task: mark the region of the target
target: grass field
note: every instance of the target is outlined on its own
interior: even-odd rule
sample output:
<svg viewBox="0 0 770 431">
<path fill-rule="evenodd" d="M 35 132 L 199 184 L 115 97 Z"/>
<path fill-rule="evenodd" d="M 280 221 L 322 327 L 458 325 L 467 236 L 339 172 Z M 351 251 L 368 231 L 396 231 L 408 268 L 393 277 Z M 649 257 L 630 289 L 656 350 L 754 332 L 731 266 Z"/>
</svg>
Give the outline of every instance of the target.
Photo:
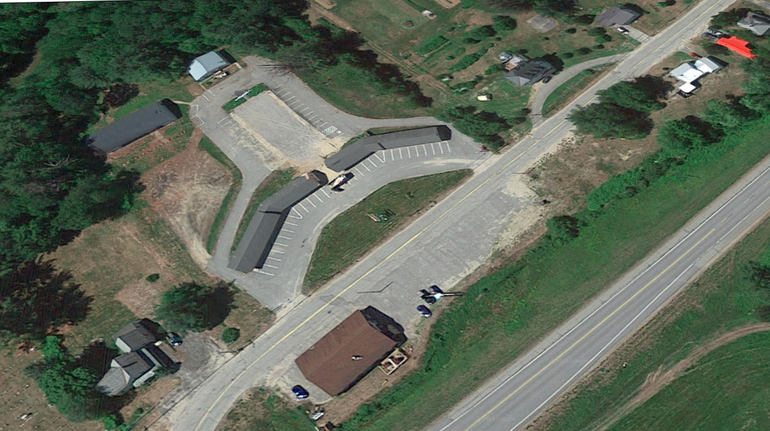
<svg viewBox="0 0 770 431">
<path fill-rule="evenodd" d="M 236 249 L 249 223 L 256 213 L 259 206 L 263 201 L 275 193 L 280 190 L 295 178 L 297 173 L 291 168 L 271 172 L 255 190 L 250 199 L 246 209 L 239 223 L 233 243 L 231 248 L 231 252 Z"/>
<path fill-rule="evenodd" d="M 217 431 L 251 431 L 255 430 L 264 431 L 312 431 L 316 429 L 313 424 L 300 406 L 293 406 L 286 400 L 274 394 L 263 388 L 257 388 L 246 393 L 231 409 L 217 427 Z"/>
<path fill-rule="evenodd" d="M 625 405 L 637 394 L 649 375 L 662 367 L 663 371 L 670 369 L 694 350 L 726 332 L 758 321 L 756 309 L 770 303 L 767 293 L 759 290 L 746 276 L 746 267 L 751 261 L 770 265 L 770 221 L 765 221 L 678 297 L 649 324 L 601 364 L 602 369 L 586 377 L 571 399 L 560 402 L 546 420 L 538 424 L 538 429 L 560 430 L 591 429 L 610 424 L 615 416 L 622 416 L 613 429 L 761 429 L 765 426 L 750 425 L 766 423 L 768 407 L 766 403 L 769 374 L 767 358 L 770 342 L 767 333 L 747 336 L 712 352 L 646 402 L 625 417 Z M 627 362 L 626 368 L 618 369 L 621 362 Z M 753 351 L 761 355 L 752 358 Z"/>
<path fill-rule="evenodd" d="M 205 151 L 230 171 L 233 178 L 233 183 L 229 191 L 223 200 L 220 208 L 211 226 L 206 242 L 206 249 L 212 255 L 216 246 L 219 236 L 232 207 L 235 198 L 240 190 L 242 182 L 242 175 L 239 169 L 208 137 L 204 136 L 199 143 L 199 147 Z"/>
<path fill-rule="evenodd" d="M 588 69 L 581 72 L 561 85 L 548 96 L 544 102 L 542 114 L 545 118 L 557 112 L 571 101 L 575 97 L 584 91 L 603 76 L 605 71 L 614 66 L 611 64 Z"/>
<path fill-rule="evenodd" d="M 574 241 L 533 249 L 517 262 L 513 262 L 471 286 L 466 296 L 453 302 L 434 324 L 432 338 L 422 368 L 408 376 L 398 385 L 378 395 L 345 424 L 345 430 L 366 430 L 415 429 L 447 409 L 530 347 L 650 252 L 770 152 L 770 143 L 764 138 L 770 131 L 770 116 L 746 126 L 743 135 L 729 137 L 704 161 L 680 168 L 641 191 L 634 198 L 617 201 L 597 214 Z M 418 405 L 430 405 L 431 409 L 414 409 Z M 573 426 L 564 429 L 585 429 Z"/>
<path fill-rule="evenodd" d="M 472 174 L 470 170 L 459 170 L 444 173 L 408 179 L 391 183 L 379 189 L 360 202 L 336 217 L 324 227 L 314 250 L 303 285 L 303 292 L 308 293 L 319 288 L 340 272 L 346 269 L 409 221 L 412 217 L 430 207 L 445 193 L 454 188 Z M 389 210 L 391 215 L 387 221 L 375 223 L 367 214 L 371 213 L 378 214 Z"/>
</svg>

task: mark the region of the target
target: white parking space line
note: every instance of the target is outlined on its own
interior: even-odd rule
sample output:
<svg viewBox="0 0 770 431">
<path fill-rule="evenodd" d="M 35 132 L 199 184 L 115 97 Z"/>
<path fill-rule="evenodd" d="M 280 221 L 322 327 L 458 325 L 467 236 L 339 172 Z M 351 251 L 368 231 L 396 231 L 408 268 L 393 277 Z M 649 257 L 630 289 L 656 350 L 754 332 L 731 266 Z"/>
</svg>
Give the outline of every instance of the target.
<svg viewBox="0 0 770 431">
<path fill-rule="evenodd" d="M 300 220 L 301 219 L 303 218 L 301 214 L 296 208 L 291 209 L 298 215 L 295 216 L 290 214 L 289 217 Z"/>
<path fill-rule="evenodd" d="M 276 258 L 272 257 L 267 257 L 267 259 L 275 261 L 281 262 L 281 259 Z"/>
<path fill-rule="evenodd" d="M 314 208 L 318 208 L 317 207 L 309 198 L 305 201 L 311 204 Z"/>
<path fill-rule="evenodd" d="M 285 254 L 285 252 L 283 251 L 273 249 L 272 252 L 279 254 Z"/>
<path fill-rule="evenodd" d="M 411 158 L 411 154 L 410 147 L 407 147 L 408 157 L 410 160 Z"/>
<path fill-rule="evenodd" d="M 368 167 L 363 163 L 361 163 L 361 167 L 362 165 L 366 170 L 367 168 L 367 171 L 371 172 L 371 169 Z"/>
<path fill-rule="evenodd" d="M 286 221 L 285 224 L 287 224 L 291 226 L 300 226 L 297 224 Z"/>
<path fill-rule="evenodd" d="M 319 203 L 324 203 L 324 201 L 317 196 L 319 195 L 315 194 L 313 196 L 321 202 Z"/>
<path fill-rule="evenodd" d="M 204 94 L 202 94 L 202 98 L 203 97 L 208 101 L 210 101 L 210 99 Z"/>
<path fill-rule="evenodd" d="M 431 143 L 431 146 L 433 155 L 437 154 L 436 153 L 435 150 L 434 143 Z"/>
<path fill-rule="evenodd" d="M 328 123 L 326 122 L 323 123 L 319 125 L 317 126 L 320 127 L 321 127 L 325 125 L 326 124 Z"/>
<path fill-rule="evenodd" d="M 302 205 L 302 203 L 297 204 L 304 210 L 309 213 L 309 210 Z"/>
<path fill-rule="evenodd" d="M 332 197 L 326 192 L 324 188 L 322 188 L 321 191 L 325 194 L 327 198 L 328 198 Z"/>
<path fill-rule="evenodd" d="M 446 141 L 447 147 L 447 149 L 450 154 L 451 154 L 451 148 L 448 141 L 447 143 Z"/>
<path fill-rule="evenodd" d="M 395 161 L 394 157 L 394 153 L 393 149 L 390 150 L 392 161 Z"/>
<path fill-rule="evenodd" d="M 293 233 L 291 234 L 295 233 L 295 231 L 284 228 L 282 228 L 281 231 L 284 232 Z"/>
<path fill-rule="evenodd" d="M 287 99 L 286 99 L 285 103 L 286 103 L 290 100 L 294 99 L 296 96 L 293 96 L 291 97 Z M 289 94 L 288 92 L 287 94 Z"/>
<path fill-rule="evenodd" d="M 290 241 L 292 240 L 292 238 L 280 235 L 278 235 L 278 239 L 279 238 Z"/>
<path fill-rule="evenodd" d="M 285 244 L 276 242 L 275 241 L 274 245 L 288 248 L 289 246 Z"/>
<path fill-rule="evenodd" d="M 317 115 L 313 115 L 313 116 L 308 118 L 308 121 L 310 121 L 314 118 L 318 116 Z M 308 115 L 310 114 L 309 112 Z"/>
<path fill-rule="evenodd" d="M 377 158 L 380 162 L 385 163 L 386 161 L 386 155 L 383 155 L 382 159 L 378 153 L 375 153 L 375 157 L 377 157 Z"/>
<path fill-rule="evenodd" d="M 424 145 L 423 144 L 424 154 L 427 158 L 427 147 Z"/>
<path fill-rule="evenodd" d="M 401 147 L 400 149 L 399 147 L 399 152 L 400 160 L 403 160 L 402 151 Z"/>
<path fill-rule="evenodd" d="M 264 266 L 270 268 L 274 269 L 278 269 L 278 267 L 273 265 L 268 264 L 264 264 Z"/>
<path fill-rule="evenodd" d="M 262 274 L 270 276 L 274 276 L 274 274 L 270 273 L 260 270 L 256 270 L 256 272 Z"/>
<path fill-rule="evenodd" d="M 356 167 L 354 167 L 354 170 L 360 175 L 364 176 L 364 174 Z"/>
<path fill-rule="evenodd" d="M 443 143 L 441 142 L 438 143 L 440 151 L 443 156 L 444 152 L 443 148 L 441 144 Z"/>
<path fill-rule="evenodd" d="M 217 124 L 219 124 L 224 121 L 229 119 L 230 118 L 229 115 L 225 117 L 218 121 Z"/>
<path fill-rule="evenodd" d="M 369 161 L 373 166 L 375 168 L 378 166 L 375 164 L 374 163 L 371 159 L 367 159 L 367 161 Z"/>
<path fill-rule="evenodd" d="M 310 109 L 311 108 L 307 107 L 305 108 L 300 111 L 299 112 L 301 113 L 305 111 L 306 110 Z"/>
</svg>

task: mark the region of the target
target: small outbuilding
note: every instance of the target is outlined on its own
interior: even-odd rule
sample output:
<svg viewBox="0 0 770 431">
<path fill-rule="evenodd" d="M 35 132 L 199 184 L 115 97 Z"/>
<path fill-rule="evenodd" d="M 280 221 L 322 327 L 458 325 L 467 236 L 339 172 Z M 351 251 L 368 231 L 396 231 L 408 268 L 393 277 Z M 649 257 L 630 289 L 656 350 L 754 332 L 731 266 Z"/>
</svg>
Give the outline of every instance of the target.
<svg viewBox="0 0 770 431">
<path fill-rule="evenodd" d="M 595 23 L 604 26 L 617 26 L 628 25 L 637 19 L 642 15 L 638 12 L 629 8 L 620 6 L 616 6 L 611 8 L 599 15 L 595 19 Z"/>
<path fill-rule="evenodd" d="M 758 36 L 763 36 L 769 32 L 770 32 L 770 17 L 751 11 L 747 13 L 747 15 L 737 22 L 737 25 L 750 31 Z"/>
<path fill-rule="evenodd" d="M 86 138 L 87 145 L 94 150 L 103 154 L 111 153 L 173 122 L 181 117 L 181 111 L 178 106 L 168 99 L 164 99 L 146 106 L 98 130 Z"/>
<path fill-rule="evenodd" d="M 333 329 L 296 359 L 295 363 L 307 379 L 332 397 L 348 390 L 382 361 L 399 345 L 406 341 L 403 328 L 390 317 L 370 305 L 365 309 L 356 311 Z"/>
<path fill-rule="evenodd" d="M 210 76 L 228 66 L 229 62 L 221 55 L 216 50 L 195 58 L 188 67 L 188 71 L 189 73 L 195 81 L 200 81 Z"/>
</svg>

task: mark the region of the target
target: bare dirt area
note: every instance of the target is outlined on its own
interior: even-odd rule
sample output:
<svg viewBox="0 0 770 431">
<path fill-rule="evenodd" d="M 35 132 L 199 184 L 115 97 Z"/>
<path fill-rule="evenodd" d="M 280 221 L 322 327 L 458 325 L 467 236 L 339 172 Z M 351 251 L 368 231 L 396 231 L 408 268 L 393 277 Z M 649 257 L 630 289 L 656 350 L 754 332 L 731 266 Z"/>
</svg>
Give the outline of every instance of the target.
<svg viewBox="0 0 770 431">
<path fill-rule="evenodd" d="M 663 364 L 654 372 L 648 375 L 638 394 L 630 401 L 615 412 L 599 430 L 606 430 L 615 422 L 641 405 L 679 377 L 697 369 L 692 367 L 702 358 L 718 348 L 742 337 L 759 332 L 770 331 L 770 323 L 758 323 L 744 326 L 723 334 L 702 345 L 697 347 L 684 359 L 667 369 Z"/>
<path fill-rule="evenodd" d="M 232 175 L 228 170 L 204 151 L 200 150 L 197 145 L 202 136 L 202 131 L 196 129 L 186 149 L 182 152 L 146 172 L 141 178 L 146 187 L 145 195 L 148 203 L 161 216 L 165 219 L 184 244 L 193 260 L 204 269 L 210 257 L 205 248 L 205 242 L 211 225 L 232 183 Z"/>
</svg>

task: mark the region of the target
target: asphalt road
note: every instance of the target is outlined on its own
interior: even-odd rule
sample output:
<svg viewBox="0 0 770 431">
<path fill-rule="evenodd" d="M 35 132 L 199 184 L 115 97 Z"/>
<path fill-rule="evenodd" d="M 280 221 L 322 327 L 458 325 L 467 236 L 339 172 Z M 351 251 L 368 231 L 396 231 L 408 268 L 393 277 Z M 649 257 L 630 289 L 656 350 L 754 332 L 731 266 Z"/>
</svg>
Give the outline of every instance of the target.
<svg viewBox="0 0 770 431">
<path fill-rule="evenodd" d="M 175 430 L 194 431 L 213 430 L 239 396 L 254 385 L 271 384 L 286 390 L 294 383 L 306 384 L 293 363 L 297 356 L 353 311 L 367 305 L 374 305 L 409 329 L 419 318 L 413 308 L 419 303 L 415 290 L 433 283 L 450 286 L 476 268 L 488 258 L 498 237 L 523 207 L 532 205 L 535 197 L 511 188 L 512 178 L 525 171 L 570 133 L 572 126 L 564 119 L 574 104 L 545 121 L 505 154 L 490 158 L 477 167 L 474 177 L 403 231 L 317 294 L 296 305 L 291 313 L 282 316 L 271 329 L 227 363 L 179 404 L 163 411 Z M 709 16 L 727 7 L 732 2 L 725 0 L 704 0 L 666 30 L 642 45 L 575 101 L 579 105 L 590 103 L 596 92 L 624 79 L 640 75 L 705 28 Z M 549 377 L 538 386 L 538 392 L 557 394 L 567 378 L 559 372 L 578 351 L 577 346 L 560 357 L 548 368 L 530 366 L 518 375 L 532 381 Z M 499 416 L 497 410 L 472 409 L 464 418 L 473 422 Z M 510 406 L 508 392 L 498 391 L 488 398 L 493 407 L 502 400 L 501 408 Z M 584 325 L 571 333 L 577 340 L 599 331 Z M 605 314 L 599 321 L 608 324 L 626 313 Z M 529 402 L 531 412 L 530 418 L 549 395 L 539 402 Z M 316 401 L 320 391 L 307 384 Z M 491 429 L 503 429 L 506 425 L 497 422 Z M 384 289 L 383 293 L 374 295 L 362 293 Z M 580 364 L 584 372 L 591 364 Z M 638 326 L 638 319 L 628 329 Z M 648 290 L 659 286 L 654 282 Z"/>
</svg>

